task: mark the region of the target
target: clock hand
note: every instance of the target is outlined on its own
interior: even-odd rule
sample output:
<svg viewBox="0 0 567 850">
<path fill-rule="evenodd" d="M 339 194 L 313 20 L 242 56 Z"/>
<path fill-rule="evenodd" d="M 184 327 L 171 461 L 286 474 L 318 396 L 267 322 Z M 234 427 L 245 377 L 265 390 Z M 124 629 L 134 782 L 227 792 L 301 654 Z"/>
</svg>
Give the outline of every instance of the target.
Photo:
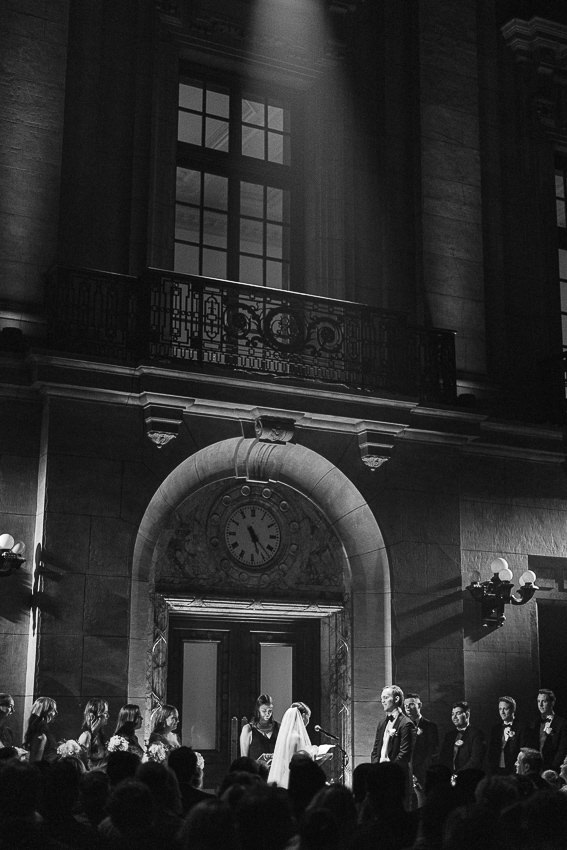
<svg viewBox="0 0 567 850">
<path fill-rule="evenodd" d="M 248 525 L 247 527 L 251 540 L 253 543 L 257 552 L 259 551 L 258 548 L 259 539 L 254 529 L 251 525 Z"/>
</svg>

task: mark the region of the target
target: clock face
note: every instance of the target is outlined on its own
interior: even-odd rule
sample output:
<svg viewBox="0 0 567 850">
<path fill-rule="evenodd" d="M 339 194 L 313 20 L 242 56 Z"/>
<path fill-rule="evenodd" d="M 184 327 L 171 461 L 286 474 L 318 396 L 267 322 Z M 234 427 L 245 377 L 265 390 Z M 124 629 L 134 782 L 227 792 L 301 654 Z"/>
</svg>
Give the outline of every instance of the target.
<svg viewBox="0 0 567 850">
<path fill-rule="evenodd" d="M 232 557 L 245 566 L 254 567 L 261 567 L 271 561 L 279 551 L 281 536 L 280 527 L 273 513 L 261 505 L 251 503 L 240 506 L 231 513 L 225 523 L 224 535 L 226 545 Z"/>
</svg>

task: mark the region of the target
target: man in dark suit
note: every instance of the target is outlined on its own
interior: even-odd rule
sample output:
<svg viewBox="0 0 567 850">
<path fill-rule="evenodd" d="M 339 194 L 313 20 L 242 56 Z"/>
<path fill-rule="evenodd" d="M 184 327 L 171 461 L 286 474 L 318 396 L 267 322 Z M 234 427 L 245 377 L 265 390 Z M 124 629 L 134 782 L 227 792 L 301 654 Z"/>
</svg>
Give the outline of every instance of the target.
<svg viewBox="0 0 567 850">
<path fill-rule="evenodd" d="M 421 713 L 422 703 L 418 694 L 411 693 L 406 695 L 404 702 L 405 712 L 416 728 L 416 737 L 412 759 L 413 783 L 417 806 L 422 806 L 425 798 L 424 789 L 426 772 L 429 767 L 438 757 L 439 743 L 438 727 L 434 722 L 427 719 Z"/>
<path fill-rule="evenodd" d="M 454 775 L 464 770 L 473 769 L 482 770 L 486 748 L 486 744 L 483 732 L 478 728 L 470 726 L 470 709 L 467 701 L 460 701 L 453 704 L 451 718 L 455 728 L 445 734 L 441 748 L 439 762 L 449 768 Z"/>
<path fill-rule="evenodd" d="M 406 778 L 406 804 L 409 805 L 411 786 L 411 762 L 415 739 L 415 725 L 403 714 L 404 698 L 403 690 L 395 685 L 388 685 L 382 690 L 381 701 L 384 712 L 384 718 L 378 723 L 374 745 L 371 755 L 371 763 L 382 762 L 396 762 L 403 768 Z"/>
<path fill-rule="evenodd" d="M 490 774 L 503 775 L 511 775 L 515 773 L 516 769 L 515 765 L 518 754 L 525 741 L 525 727 L 515 718 L 516 708 L 516 701 L 510 696 L 499 697 L 498 708 L 501 720 L 491 728 L 488 747 L 488 766 Z"/>
<path fill-rule="evenodd" d="M 556 700 L 554 692 L 548 689 L 540 689 L 537 698 L 539 716 L 535 722 L 529 727 L 526 738 L 526 745 L 540 751 L 543 759 L 543 770 L 550 769 L 559 772 L 564 759 L 567 755 L 567 720 L 555 714 L 554 709 Z"/>
</svg>

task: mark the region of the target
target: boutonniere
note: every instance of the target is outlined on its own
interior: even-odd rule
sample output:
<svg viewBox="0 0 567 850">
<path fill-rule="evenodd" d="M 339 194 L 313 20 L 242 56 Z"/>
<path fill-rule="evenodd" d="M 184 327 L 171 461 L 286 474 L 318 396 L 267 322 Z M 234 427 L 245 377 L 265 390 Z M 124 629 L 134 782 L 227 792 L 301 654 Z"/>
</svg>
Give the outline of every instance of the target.
<svg viewBox="0 0 567 850">
<path fill-rule="evenodd" d="M 391 736 L 389 737 L 394 737 L 398 735 L 398 730 L 394 727 L 390 729 L 388 733 Z"/>
<path fill-rule="evenodd" d="M 462 739 L 459 739 L 455 740 L 455 746 L 458 747 L 462 746 L 464 742 L 463 741 Z"/>
<path fill-rule="evenodd" d="M 547 721 L 544 727 L 543 732 L 548 735 L 554 734 L 552 729 L 551 726 L 552 721 L 548 720 L 550 721 Z"/>
<path fill-rule="evenodd" d="M 504 736 L 506 740 L 508 740 L 514 737 L 515 737 L 515 731 L 510 727 L 505 727 L 504 732 Z"/>
<path fill-rule="evenodd" d="M 416 735 L 422 735 L 423 733 L 422 729 L 418 727 L 416 731 Z"/>
</svg>

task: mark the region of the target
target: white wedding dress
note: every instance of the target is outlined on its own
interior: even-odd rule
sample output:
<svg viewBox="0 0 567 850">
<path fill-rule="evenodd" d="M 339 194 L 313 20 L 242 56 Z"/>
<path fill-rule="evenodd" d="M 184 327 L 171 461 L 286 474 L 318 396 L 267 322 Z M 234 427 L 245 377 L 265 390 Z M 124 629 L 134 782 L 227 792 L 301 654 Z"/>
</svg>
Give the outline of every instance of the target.
<svg viewBox="0 0 567 850">
<path fill-rule="evenodd" d="M 278 734 L 268 777 L 268 783 L 275 783 L 279 786 L 287 789 L 289 782 L 289 767 L 292 756 L 297 752 L 302 751 L 306 752 L 313 758 L 317 751 L 318 747 L 311 744 L 301 713 L 296 707 L 290 707 L 284 714 Z"/>
</svg>

